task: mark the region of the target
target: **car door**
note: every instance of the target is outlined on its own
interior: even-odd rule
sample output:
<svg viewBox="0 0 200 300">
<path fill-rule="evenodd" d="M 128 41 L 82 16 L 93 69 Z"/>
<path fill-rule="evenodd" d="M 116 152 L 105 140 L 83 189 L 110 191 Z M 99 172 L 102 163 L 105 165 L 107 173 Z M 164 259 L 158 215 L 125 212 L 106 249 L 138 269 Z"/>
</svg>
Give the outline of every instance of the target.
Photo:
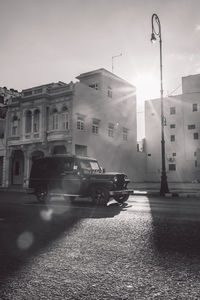
<svg viewBox="0 0 200 300">
<path fill-rule="evenodd" d="M 75 195 L 79 195 L 80 191 L 81 181 L 81 177 L 78 171 L 78 167 L 74 159 L 75 158 L 66 158 L 62 160 L 61 173 L 60 172 L 61 180 L 62 191 L 64 194 Z"/>
</svg>

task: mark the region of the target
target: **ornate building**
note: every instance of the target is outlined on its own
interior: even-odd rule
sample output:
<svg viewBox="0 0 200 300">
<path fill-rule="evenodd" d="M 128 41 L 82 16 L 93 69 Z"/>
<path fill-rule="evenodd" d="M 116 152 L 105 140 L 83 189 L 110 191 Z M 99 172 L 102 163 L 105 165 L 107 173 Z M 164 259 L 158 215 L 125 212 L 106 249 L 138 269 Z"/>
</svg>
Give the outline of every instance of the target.
<svg viewBox="0 0 200 300">
<path fill-rule="evenodd" d="M 8 89 L 5 87 L 0 87 L 0 187 L 3 183 L 3 165 L 6 149 L 5 130 L 6 117 L 7 105 L 8 99 L 12 97 L 17 97 L 15 96 L 19 95 L 18 91 L 13 89 Z"/>
</svg>

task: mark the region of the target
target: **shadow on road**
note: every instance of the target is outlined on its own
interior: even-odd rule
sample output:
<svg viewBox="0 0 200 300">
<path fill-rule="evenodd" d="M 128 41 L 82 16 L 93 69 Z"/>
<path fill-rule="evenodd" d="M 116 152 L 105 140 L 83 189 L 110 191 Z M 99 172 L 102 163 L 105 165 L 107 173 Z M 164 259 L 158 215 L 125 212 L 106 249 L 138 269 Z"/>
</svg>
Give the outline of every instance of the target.
<svg viewBox="0 0 200 300">
<path fill-rule="evenodd" d="M 156 202 L 154 198 L 149 197 L 149 201 L 151 210 L 152 220 L 153 243 L 156 249 L 161 253 L 165 253 L 172 254 L 179 253 L 188 256 L 192 255 L 200 257 L 200 205 L 196 199 L 196 201 L 192 201 L 188 199 L 170 198 L 172 199 L 164 198 L 157 198 Z"/>
<path fill-rule="evenodd" d="M 111 218 L 120 213 L 121 210 L 125 209 L 125 205 L 121 205 L 116 203 L 112 203 L 107 207 L 93 207 L 91 204 L 87 203 L 82 204 L 78 202 L 72 205 L 62 202 L 52 202 L 47 205 L 41 205 L 34 201 L 28 203 L 20 204 L 21 205 L 11 204 L 8 205 L 0 203 L 0 275 L 0 284 L 4 284 L 6 281 L 8 276 L 15 274 L 21 267 L 29 263 L 30 259 L 42 252 L 45 252 L 52 242 L 59 238 L 78 228 L 78 224 L 82 218 Z"/>
</svg>

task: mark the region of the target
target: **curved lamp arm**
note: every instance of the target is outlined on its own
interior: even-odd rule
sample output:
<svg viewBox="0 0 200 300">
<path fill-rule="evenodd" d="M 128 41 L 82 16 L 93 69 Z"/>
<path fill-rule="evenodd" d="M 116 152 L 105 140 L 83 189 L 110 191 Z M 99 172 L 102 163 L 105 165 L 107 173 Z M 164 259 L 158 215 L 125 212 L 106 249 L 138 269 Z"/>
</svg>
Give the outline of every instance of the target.
<svg viewBox="0 0 200 300">
<path fill-rule="evenodd" d="M 152 26 L 151 42 L 155 42 L 156 40 L 156 36 L 159 36 L 161 42 L 161 24 L 158 16 L 156 16 L 158 15 L 154 13 L 152 16 L 151 20 Z M 154 23 L 156 22 L 158 27 L 158 32 L 155 28 Z"/>
</svg>

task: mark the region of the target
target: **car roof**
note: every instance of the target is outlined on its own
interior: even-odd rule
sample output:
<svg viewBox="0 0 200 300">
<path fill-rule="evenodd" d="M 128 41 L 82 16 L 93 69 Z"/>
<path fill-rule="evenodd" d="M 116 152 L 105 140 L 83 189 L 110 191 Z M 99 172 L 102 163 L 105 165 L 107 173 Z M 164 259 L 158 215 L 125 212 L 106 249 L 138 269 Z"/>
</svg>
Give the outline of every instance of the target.
<svg viewBox="0 0 200 300">
<path fill-rule="evenodd" d="M 84 156 L 82 156 L 71 154 L 57 154 L 53 155 L 49 155 L 39 159 L 52 158 L 75 158 L 87 160 L 96 160 L 94 161 L 98 160 L 92 157 Z"/>
</svg>

